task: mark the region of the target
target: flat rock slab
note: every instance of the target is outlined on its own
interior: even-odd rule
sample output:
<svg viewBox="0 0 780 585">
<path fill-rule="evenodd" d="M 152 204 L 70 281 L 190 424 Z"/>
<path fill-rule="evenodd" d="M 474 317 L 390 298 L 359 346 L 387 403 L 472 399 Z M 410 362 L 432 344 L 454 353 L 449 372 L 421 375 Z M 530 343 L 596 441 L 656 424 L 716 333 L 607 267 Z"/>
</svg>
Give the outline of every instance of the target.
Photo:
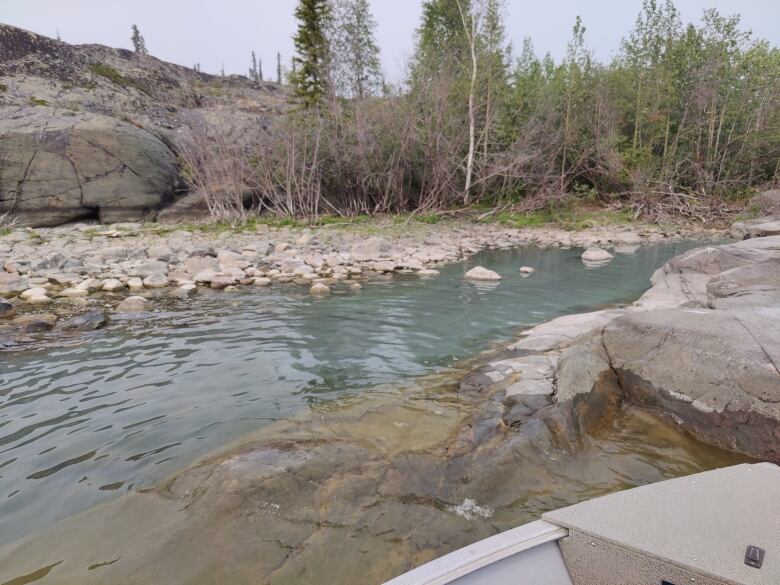
<svg viewBox="0 0 780 585">
<path fill-rule="evenodd" d="M 682 309 L 644 312 L 628 315 L 610 322 L 604 329 L 602 341 L 623 393 L 635 402 L 659 407 L 677 417 L 696 435 L 707 442 L 772 461 L 780 460 L 780 320 L 780 307 L 759 312 L 751 309 L 724 311 L 701 309 Z"/>
<path fill-rule="evenodd" d="M 732 225 L 730 232 L 735 239 L 744 239 L 778 235 L 780 234 L 780 215 L 776 215 L 744 221 L 737 222 Z"/>
</svg>

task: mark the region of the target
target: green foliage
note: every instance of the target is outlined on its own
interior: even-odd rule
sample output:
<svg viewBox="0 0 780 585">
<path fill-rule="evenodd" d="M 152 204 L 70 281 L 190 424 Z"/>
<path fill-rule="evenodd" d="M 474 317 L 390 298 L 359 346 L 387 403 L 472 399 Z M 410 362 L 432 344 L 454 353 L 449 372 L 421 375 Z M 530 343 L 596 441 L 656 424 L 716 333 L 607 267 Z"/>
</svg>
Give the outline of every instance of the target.
<svg viewBox="0 0 780 585">
<path fill-rule="evenodd" d="M 610 225 L 620 225 L 634 222 L 634 215 L 629 211 L 619 211 L 603 208 L 590 208 L 575 204 L 562 207 L 553 207 L 529 213 L 503 212 L 487 218 L 483 222 L 492 223 L 497 223 L 515 228 L 536 227 L 547 225 L 554 225 L 566 230 L 580 230 L 595 226 Z"/>
<path fill-rule="evenodd" d="M 441 219 L 440 215 L 436 213 L 430 213 L 426 214 L 423 214 L 415 216 L 415 220 L 421 223 L 433 225 L 438 223 Z"/>
<path fill-rule="evenodd" d="M 370 95 L 376 95 L 382 87 L 382 75 L 379 48 L 375 37 L 377 25 L 370 11 L 368 0 L 335 0 L 331 28 L 329 33 L 331 49 L 331 68 L 336 90 L 339 95 L 361 99 Z"/>
<path fill-rule="evenodd" d="M 50 104 L 49 102 L 43 99 L 40 99 L 33 96 L 34 97 L 30 97 L 29 101 L 30 105 L 37 106 L 49 106 Z"/>
<path fill-rule="evenodd" d="M 132 79 L 125 77 L 114 68 L 104 63 L 95 63 L 90 66 L 90 70 L 95 74 L 105 78 L 114 83 L 124 88 L 134 88 L 147 94 L 150 94 L 149 90 L 141 84 Z"/>
<path fill-rule="evenodd" d="M 139 29 L 137 25 L 133 24 L 132 27 L 132 34 L 131 39 L 135 52 L 139 54 L 149 54 L 145 44 L 145 39 L 141 34 Z"/>
<path fill-rule="evenodd" d="M 0 83 L 0 93 L 5 92 L 8 90 L 8 86 L 2 83 Z"/>
<path fill-rule="evenodd" d="M 296 95 L 306 107 L 317 106 L 328 91 L 327 71 L 329 60 L 329 45 L 326 32 L 328 28 L 331 15 L 329 0 L 299 0 L 295 12 L 295 16 L 298 21 L 298 27 L 294 39 L 296 54 L 293 58 L 293 71 L 290 76 L 291 82 L 295 89 Z"/>
</svg>

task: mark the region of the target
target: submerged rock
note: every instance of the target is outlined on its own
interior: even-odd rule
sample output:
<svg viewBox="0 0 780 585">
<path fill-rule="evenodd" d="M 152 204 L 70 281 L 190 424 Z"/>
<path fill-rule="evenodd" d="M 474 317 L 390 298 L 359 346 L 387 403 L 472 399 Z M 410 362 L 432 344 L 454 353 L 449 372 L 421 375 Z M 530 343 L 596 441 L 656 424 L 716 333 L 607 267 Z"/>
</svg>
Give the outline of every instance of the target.
<svg viewBox="0 0 780 585">
<path fill-rule="evenodd" d="M 599 248 L 589 248 L 582 254 L 581 259 L 586 262 L 602 262 L 610 260 L 614 258 L 612 254 L 603 249 Z"/>
<path fill-rule="evenodd" d="M 24 333 L 29 334 L 43 333 L 53 330 L 58 318 L 54 315 L 46 313 L 34 314 L 22 315 L 17 318 L 11 323 Z"/>
<path fill-rule="evenodd" d="M 309 291 L 311 295 L 318 296 L 325 296 L 330 294 L 331 290 L 327 285 L 318 282 L 311 286 Z"/>
<path fill-rule="evenodd" d="M 66 331 L 92 331 L 103 327 L 108 324 L 109 320 L 108 312 L 104 309 L 93 309 L 71 318 L 62 324 L 62 329 Z"/>
<path fill-rule="evenodd" d="M 780 214 L 778 215 L 737 222 L 732 225 L 730 232 L 732 237 L 736 239 L 744 239 L 780 235 Z"/>
<path fill-rule="evenodd" d="M 528 275 L 534 272 L 536 270 L 532 267 L 528 266 L 522 266 L 518 271 L 522 274 Z"/>
<path fill-rule="evenodd" d="M 469 280 L 492 281 L 497 281 L 501 280 L 501 276 L 494 271 L 485 268 L 481 266 L 476 266 L 465 273 L 464 278 Z"/>
<path fill-rule="evenodd" d="M 15 316 L 16 310 L 14 306 L 11 302 L 4 298 L 0 297 L 0 319 L 7 319 Z"/>
<path fill-rule="evenodd" d="M 123 300 L 116 308 L 116 312 L 121 313 L 138 313 L 147 311 L 150 305 L 150 301 L 143 297 L 137 296 L 132 296 Z"/>
</svg>

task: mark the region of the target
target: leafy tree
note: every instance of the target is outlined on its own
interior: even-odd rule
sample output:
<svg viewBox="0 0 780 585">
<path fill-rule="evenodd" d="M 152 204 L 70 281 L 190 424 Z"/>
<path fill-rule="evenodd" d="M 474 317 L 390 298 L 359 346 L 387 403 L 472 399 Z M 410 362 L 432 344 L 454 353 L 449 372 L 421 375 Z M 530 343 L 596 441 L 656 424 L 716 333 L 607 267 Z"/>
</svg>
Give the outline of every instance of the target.
<svg viewBox="0 0 780 585">
<path fill-rule="evenodd" d="M 331 13 L 330 5 L 328 0 L 299 0 L 295 12 L 295 16 L 298 21 L 298 27 L 294 39 L 296 54 L 293 58 L 293 71 L 290 77 L 297 96 L 305 106 L 309 107 L 318 105 L 329 90 L 328 84 L 329 66 L 329 45 L 327 35 L 327 31 L 330 25 Z"/>
<path fill-rule="evenodd" d="M 132 33 L 131 40 L 133 44 L 134 51 L 139 54 L 148 54 L 148 52 L 145 44 L 145 40 L 136 24 L 132 24 Z"/>
<path fill-rule="evenodd" d="M 331 50 L 334 82 L 337 90 L 341 95 L 363 98 L 378 93 L 382 85 L 382 76 L 379 48 L 375 38 L 376 23 L 370 11 L 368 0 L 335 0 L 334 5 L 331 32 Z"/>
</svg>

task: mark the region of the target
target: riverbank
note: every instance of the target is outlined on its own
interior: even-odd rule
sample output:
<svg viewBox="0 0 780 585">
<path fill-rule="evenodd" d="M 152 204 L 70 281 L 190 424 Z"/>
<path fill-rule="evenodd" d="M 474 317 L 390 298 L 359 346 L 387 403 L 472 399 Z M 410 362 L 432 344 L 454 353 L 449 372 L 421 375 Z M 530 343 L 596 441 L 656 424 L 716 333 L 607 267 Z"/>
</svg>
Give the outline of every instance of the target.
<svg viewBox="0 0 780 585">
<path fill-rule="evenodd" d="M 542 420 L 565 444 L 576 445 L 582 438 L 610 420 L 624 402 L 657 410 L 679 427 L 704 442 L 766 461 L 780 462 L 780 235 L 696 249 L 672 259 L 654 274 L 651 288 L 636 302 L 627 307 L 561 317 L 524 332 L 521 339 L 507 348 L 507 355 L 472 372 L 461 385 L 461 392 L 501 392 L 504 424 L 521 428 L 530 420 Z"/>
<path fill-rule="evenodd" d="M 338 583 L 377 583 L 450 550 L 535 518 L 542 512 L 619 489 L 743 461 L 742 456 L 709 447 L 685 435 L 657 409 L 636 409 L 635 399 L 584 381 L 609 379 L 597 371 L 599 351 L 589 334 L 622 317 L 657 313 L 649 308 L 677 299 L 702 300 L 703 271 L 760 258 L 773 262 L 777 237 L 720 246 L 709 246 L 678 256 L 657 273 L 654 285 L 636 306 L 560 318 L 523 332 L 520 339 L 459 365 L 458 369 L 326 404 L 268 426 L 178 472 L 158 486 L 134 491 L 0 548 L 0 581 L 34 575 L 54 583 L 146 583 L 158 580 L 173 583 L 322 583 L 322 575 Z M 608 341 L 608 370 L 621 371 L 616 361 L 621 352 Z M 588 398 L 563 398 L 575 389 Z M 759 285 L 758 294 L 767 294 L 767 286 Z"/>
<path fill-rule="evenodd" d="M 442 264 L 463 260 L 484 249 L 507 249 L 525 245 L 595 248 L 599 247 L 625 253 L 642 244 L 697 238 L 711 238 L 725 234 L 721 229 L 712 228 L 642 225 L 598 225 L 574 232 L 551 226 L 516 228 L 454 220 L 428 224 L 415 221 L 399 223 L 381 218 L 371 222 L 305 228 L 256 224 L 237 230 L 206 224 L 173 227 L 154 224 L 117 224 L 110 226 L 81 224 L 37 230 L 15 229 L 0 238 L 0 347 L 12 349 L 40 337 L 104 328 L 115 314 L 125 318 L 154 311 L 165 298 L 188 298 L 205 289 L 230 292 L 242 287 L 265 287 L 289 283 L 304 287 L 316 296 L 338 291 L 358 292 L 365 281 L 403 272 L 431 278 Z"/>
</svg>

